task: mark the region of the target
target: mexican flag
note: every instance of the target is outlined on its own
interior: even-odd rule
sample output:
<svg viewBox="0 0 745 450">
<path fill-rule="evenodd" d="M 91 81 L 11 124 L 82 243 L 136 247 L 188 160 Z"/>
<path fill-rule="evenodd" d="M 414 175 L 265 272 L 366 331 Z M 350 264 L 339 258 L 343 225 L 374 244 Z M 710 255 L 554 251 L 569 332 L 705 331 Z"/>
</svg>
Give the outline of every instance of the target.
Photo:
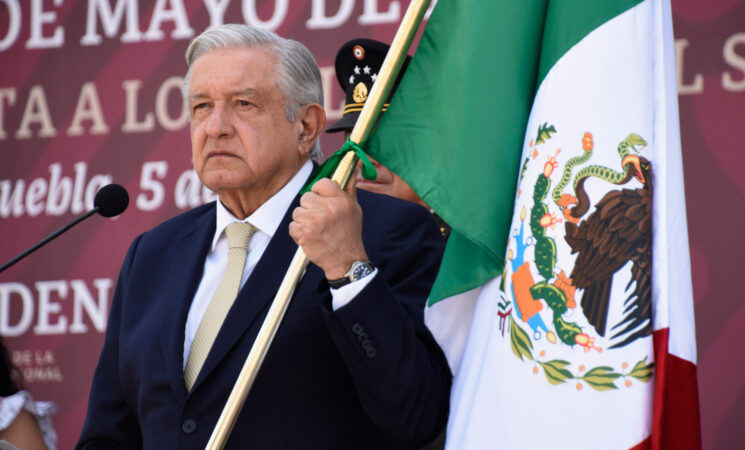
<svg viewBox="0 0 745 450">
<path fill-rule="evenodd" d="M 700 448 L 693 310 L 679 131 L 670 4 L 663 0 L 485 2 L 481 0 L 440 0 L 425 30 L 419 48 L 389 108 L 367 146 L 372 155 L 405 179 L 453 229 L 425 316 L 432 332 L 444 348 L 454 374 L 447 449 L 510 448 L 605 448 Z"/>
</svg>

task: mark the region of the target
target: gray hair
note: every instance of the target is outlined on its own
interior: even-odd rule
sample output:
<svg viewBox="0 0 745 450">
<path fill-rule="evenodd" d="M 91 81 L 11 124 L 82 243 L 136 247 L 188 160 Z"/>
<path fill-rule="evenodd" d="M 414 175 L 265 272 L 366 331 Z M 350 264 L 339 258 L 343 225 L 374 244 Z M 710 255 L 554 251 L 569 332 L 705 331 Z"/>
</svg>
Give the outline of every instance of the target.
<svg viewBox="0 0 745 450">
<path fill-rule="evenodd" d="M 272 50 L 277 57 L 277 84 L 285 99 L 285 114 L 288 120 L 294 121 L 301 107 L 311 103 L 316 103 L 323 106 L 323 93 L 320 72 L 317 62 L 306 46 L 295 40 L 283 38 L 270 31 L 241 24 L 225 24 L 207 30 L 192 40 L 185 54 L 187 64 L 189 68 L 184 79 L 182 90 L 184 100 L 188 102 L 188 87 L 192 64 L 201 54 L 218 49 L 264 46 Z M 311 159 L 320 164 L 323 160 L 319 139 L 317 137 L 310 154 Z"/>
</svg>

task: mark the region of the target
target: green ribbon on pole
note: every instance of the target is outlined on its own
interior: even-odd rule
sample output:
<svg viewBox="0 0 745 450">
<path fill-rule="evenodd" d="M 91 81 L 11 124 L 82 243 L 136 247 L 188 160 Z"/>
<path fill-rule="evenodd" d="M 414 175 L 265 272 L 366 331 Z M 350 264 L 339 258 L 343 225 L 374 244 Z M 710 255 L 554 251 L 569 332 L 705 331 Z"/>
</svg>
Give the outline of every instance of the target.
<svg viewBox="0 0 745 450">
<path fill-rule="evenodd" d="M 301 195 L 311 190 L 312 186 L 320 179 L 330 177 L 334 172 L 343 156 L 349 151 L 353 151 L 362 163 L 362 175 L 364 179 L 373 180 L 377 178 L 377 172 L 372 162 L 362 148 L 348 138 L 340 149 L 328 157 L 328 159 L 314 171 L 309 182 L 305 185 L 301 191 Z"/>
</svg>

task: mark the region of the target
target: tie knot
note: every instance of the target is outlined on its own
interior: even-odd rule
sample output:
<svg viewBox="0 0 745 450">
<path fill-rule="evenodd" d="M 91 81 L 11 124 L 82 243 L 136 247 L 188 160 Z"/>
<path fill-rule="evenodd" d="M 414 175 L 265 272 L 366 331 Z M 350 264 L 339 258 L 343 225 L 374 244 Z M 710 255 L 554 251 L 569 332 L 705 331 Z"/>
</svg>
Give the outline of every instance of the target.
<svg viewBox="0 0 745 450">
<path fill-rule="evenodd" d="M 225 231 L 227 236 L 229 248 L 240 248 L 246 250 L 248 246 L 252 234 L 257 230 L 252 224 L 244 222 L 234 222 L 227 226 Z"/>
</svg>

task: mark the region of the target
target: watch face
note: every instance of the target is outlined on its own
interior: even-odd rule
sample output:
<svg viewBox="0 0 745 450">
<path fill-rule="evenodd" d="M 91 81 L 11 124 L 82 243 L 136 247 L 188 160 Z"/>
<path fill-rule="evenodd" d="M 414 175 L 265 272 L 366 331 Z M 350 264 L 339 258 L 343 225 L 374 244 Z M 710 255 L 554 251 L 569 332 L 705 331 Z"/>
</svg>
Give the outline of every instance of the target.
<svg viewBox="0 0 745 450">
<path fill-rule="evenodd" d="M 372 269 L 369 264 L 365 263 L 359 263 L 353 268 L 351 276 L 352 280 L 356 281 L 371 273 L 372 273 Z"/>
</svg>

